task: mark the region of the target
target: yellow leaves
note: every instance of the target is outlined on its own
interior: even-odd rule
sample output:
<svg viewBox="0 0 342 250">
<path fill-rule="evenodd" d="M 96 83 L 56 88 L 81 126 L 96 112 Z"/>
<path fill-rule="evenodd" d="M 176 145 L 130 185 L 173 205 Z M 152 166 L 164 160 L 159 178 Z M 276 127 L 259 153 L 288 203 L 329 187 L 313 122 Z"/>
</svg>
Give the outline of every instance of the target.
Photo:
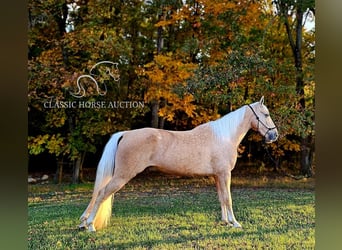
<svg viewBox="0 0 342 250">
<path fill-rule="evenodd" d="M 274 145 L 270 145 L 270 146 L 272 149 L 272 155 L 278 157 L 280 157 L 285 156 L 285 152 L 283 148 L 279 146 Z"/>
<path fill-rule="evenodd" d="M 39 135 L 36 137 L 29 137 L 29 142 L 30 142 L 37 145 L 37 146 L 44 145 L 42 144 L 46 143 L 47 139 L 50 137 L 49 136 L 48 134 L 44 135 Z"/>
<path fill-rule="evenodd" d="M 57 128 L 61 127 L 65 124 L 67 117 L 65 110 L 61 109 L 51 109 L 51 112 L 47 113 L 46 117 L 46 121 L 49 126 L 53 126 Z"/>
<path fill-rule="evenodd" d="M 28 137 L 28 145 L 29 153 L 34 155 L 38 155 L 46 150 L 50 153 L 52 154 L 59 155 L 64 150 L 62 150 L 65 145 L 64 140 L 60 134 L 54 135 L 45 134 L 45 135 L 32 136 Z"/>
<path fill-rule="evenodd" d="M 58 135 L 53 134 L 47 142 L 46 145 L 46 149 L 47 149 L 49 153 L 54 154 L 58 156 L 64 150 L 62 150 L 65 145 L 64 144 L 64 140 L 61 136 L 60 134 L 56 134 Z"/>
<path fill-rule="evenodd" d="M 46 67 L 57 67 L 61 66 L 62 60 L 62 54 L 61 47 L 59 46 L 54 46 L 52 49 L 43 51 L 39 57 L 38 58 L 38 62 L 45 66 Z"/>
<path fill-rule="evenodd" d="M 308 80 L 307 85 L 304 86 L 304 93 L 306 98 L 309 99 L 314 97 L 315 93 L 315 82 L 313 81 L 309 81 Z"/>
<path fill-rule="evenodd" d="M 260 2 L 256 1 L 257 2 L 245 2 L 242 7 L 246 10 L 244 15 L 240 15 L 239 20 L 239 24 L 243 24 L 245 32 L 249 33 L 251 29 L 264 29 L 266 20 L 261 18 L 262 14 L 262 8 Z"/>
<path fill-rule="evenodd" d="M 165 108 L 161 108 L 158 112 L 158 114 L 160 117 L 164 117 L 166 120 L 171 121 L 174 119 L 174 114 L 175 116 L 174 112 L 171 112 L 170 108 L 166 107 L 163 107 Z"/>
<path fill-rule="evenodd" d="M 197 67 L 195 64 L 189 63 L 183 63 L 182 61 L 172 58 L 172 53 L 168 53 L 167 55 L 156 55 L 153 61 L 149 63 L 144 66 L 144 71 L 140 71 L 140 73 L 144 73 L 144 75 L 148 76 L 149 80 L 154 84 L 159 86 L 163 86 L 164 88 L 168 88 L 175 84 L 180 83 L 184 83 L 186 79 L 193 75 L 193 70 Z"/>
<path fill-rule="evenodd" d="M 181 110 L 185 112 L 189 117 L 192 117 L 195 107 L 191 102 L 194 100 L 193 96 L 190 94 L 186 94 L 185 96 L 181 97 L 176 94 L 172 92 L 172 88 L 177 84 L 184 84 L 186 79 L 188 79 L 192 74 L 191 70 L 196 67 L 192 64 L 185 64 L 178 60 L 174 60 L 169 56 L 158 55 L 155 59 L 155 66 L 154 70 L 147 73 L 152 83 L 154 83 L 157 90 L 155 94 L 154 98 L 164 98 L 170 104 L 160 110 L 159 115 L 163 117 L 170 121 L 174 119 L 174 112 L 177 110 Z"/>
<path fill-rule="evenodd" d="M 164 100 L 162 104 L 167 104 L 159 110 L 158 114 L 171 122 L 174 118 L 176 110 L 185 112 L 190 117 L 192 117 L 196 106 L 192 104 L 194 97 L 190 94 L 186 94 L 182 97 L 173 92 L 174 87 L 180 84 L 184 84 L 187 79 L 192 76 L 194 70 L 197 66 L 191 63 L 185 63 L 178 59 L 174 59 L 172 53 L 168 53 L 167 55 L 156 55 L 153 61 L 145 65 L 144 68 L 140 68 L 136 71 L 138 75 L 148 77 L 147 92 L 145 96 L 145 101 L 149 102 L 153 100 Z"/>
<path fill-rule="evenodd" d="M 172 93 L 173 94 L 169 95 L 170 99 L 168 100 L 172 100 L 172 104 L 171 101 L 170 103 L 159 110 L 158 114 L 160 117 L 164 117 L 166 120 L 171 121 L 174 119 L 175 113 L 177 111 L 183 111 L 187 116 L 191 118 L 195 116 L 196 106 L 196 105 L 192 103 L 194 101 L 194 97 L 190 94 L 185 94 L 182 98 L 177 95 L 178 94 Z"/>
<path fill-rule="evenodd" d="M 207 0 L 203 0 L 201 1 L 204 6 L 205 12 L 214 16 L 217 16 L 231 9 L 237 8 L 237 7 L 239 4 L 232 2 L 228 2 L 224 0 L 219 0 L 221 1 L 215 0 L 217 1 Z"/>
<path fill-rule="evenodd" d="M 216 120 L 221 117 L 220 116 L 217 112 L 217 111 L 212 109 L 199 106 L 198 105 L 197 110 L 194 114 L 194 116 L 192 120 L 192 124 L 193 126 L 197 126 L 204 123 L 208 122 L 209 121 Z"/>
<path fill-rule="evenodd" d="M 272 143 L 267 145 L 271 150 L 273 156 L 280 157 L 281 157 L 285 156 L 286 152 L 298 152 L 301 150 L 300 145 L 297 141 L 288 139 L 286 138 L 280 138 L 277 143 Z"/>
<path fill-rule="evenodd" d="M 182 101 L 183 101 L 184 112 L 190 117 L 193 117 L 195 110 L 196 106 L 191 103 L 195 100 L 194 99 L 193 95 L 189 94 L 188 94 L 186 95 L 185 95 Z"/>
<path fill-rule="evenodd" d="M 155 23 L 155 27 L 160 27 L 167 26 L 173 23 L 173 21 L 171 20 L 161 20 L 163 21 L 159 21 L 156 25 Z"/>
<path fill-rule="evenodd" d="M 218 0 L 214 1 L 210 0 L 201 0 L 194 6 L 190 4 L 186 4 L 181 8 L 176 10 L 170 15 L 169 19 L 159 20 L 155 25 L 155 27 L 164 27 L 178 23 L 182 21 L 190 21 L 193 25 L 194 28 L 198 28 L 201 26 L 201 22 L 199 20 L 199 15 L 194 15 L 194 9 L 197 8 L 196 12 L 202 15 L 206 15 L 215 17 L 228 11 L 229 10 L 234 9 L 240 6 L 240 3 L 228 2 L 225 0 Z M 164 11 L 167 12 L 173 7 L 164 7 Z"/>
</svg>

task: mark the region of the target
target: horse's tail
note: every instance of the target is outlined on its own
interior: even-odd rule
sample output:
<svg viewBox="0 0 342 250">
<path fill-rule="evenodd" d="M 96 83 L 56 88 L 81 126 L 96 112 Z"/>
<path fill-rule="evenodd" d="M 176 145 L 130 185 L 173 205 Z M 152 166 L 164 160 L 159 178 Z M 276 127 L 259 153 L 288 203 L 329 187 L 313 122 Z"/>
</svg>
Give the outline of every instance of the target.
<svg viewBox="0 0 342 250">
<path fill-rule="evenodd" d="M 116 151 L 117 151 L 118 143 L 124 132 L 120 132 L 113 134 L 107 143 L 97 168 L 96 177 L 94 186 L 93 197 L 98 194 L 101 188 L 103 188 L 109 181 L 112 177 L 114 172 Z M 94 223 L 95 228 L 99 229 L 107 226 L 110 220 L 111 215 L 112 211 L 113 195 L 112 195 L 103 201 L 98 210 L 93 223 Z"/>
</svg>

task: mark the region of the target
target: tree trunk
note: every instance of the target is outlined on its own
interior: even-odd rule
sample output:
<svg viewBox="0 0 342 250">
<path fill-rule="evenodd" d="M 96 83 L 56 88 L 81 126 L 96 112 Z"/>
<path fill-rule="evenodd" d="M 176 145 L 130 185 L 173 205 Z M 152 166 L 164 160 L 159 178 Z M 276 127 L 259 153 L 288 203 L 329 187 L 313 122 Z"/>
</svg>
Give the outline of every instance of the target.
<svg viewBox="0 0 342 250">
<path fill-rule="evenodd" d="M 151 123 L 151 127 L 156 128 L 158 128 L 159 122 L 158 114 L 159 106 L 159 102 L 155 100 L 153 101 L 152 102 L 152 114 Z"/>
<path fill-rule="evenodd" d="M 72 183 L 74 184 L 78 184 L 82 180 L 81 177 L 82 176 L 83 176 L 81 172 L 82 172 L 82 168 L 84 159 L 86 152 L 82 152 L 81 154 L 76 160 L 74 164 L 73 173 Z"/>
<path fill-rule="evenodd" d="M 63 166 L 64 164 L 63 157 L 61 158 L 57 158 L 57 168 L 56 173 L 54 178 L 54 182 L 58 184 L 60 184 L 62 182 L 63 172 Z"/>
<path fill-rule="evenodd" d="M 163 129 L 164 127 L 165 122 L 165 118 L 164 117 L 160 117 L 159 120 L 159 127 L 157 128 Z"/>
<path fill-rule="evenodd" d="M 81 157 L 78 157 L 74 164 L 73 171 L 73 175 L 72 182 L 73 184 L 77 184 L 79 181 L 79 175 L 81 163 Z"/>
<path fill-rule="evenodd" d="M 163 32 L 163 28 L 162 27 L 158 27 L 157 30 L 157 54 L 160 54 L 164 46 Z M 158 21 L 166 20 L 166 14 L 164 13 L 165 14 L 160 14 L 158 17 Z"/>
<path fill-rule="evenodd" d="M 312 175 L 312 166 L 313 152 L 312 141 L 309 139 L 312 137 L 308 136 L 304 138 L 302 138 L 301 143 L 301 167 L 301 174 L 307 177 L 311 177 Z"/>
<path fill-rule="evenodd" d="M 159 128 L 159 118 L 158 114 L 159 108 L 159 100 L 154 100 L 151 102 L 152 106 L 152 112 L 151 123 L 151 127 L 155 128 Z M 163 31 L 162 27 L 158 27 L 157 32 L 157 54 L 160 54 L 163 47 L 164 46 L 163 41 L 163 36 L 162 38 Z M 162 14 L 161 13 L 158 17 L 158 21 L 165 19 L 164 15 Z"/>
<path fill-rule="evenodd" d="M 79 182 L 82 183 L 84 182 L 83 169 L 83 165 L 86 154 L 86 153 L 85 151 L 82 155 L 82 159 L 79 171 Z"/>
</svg>

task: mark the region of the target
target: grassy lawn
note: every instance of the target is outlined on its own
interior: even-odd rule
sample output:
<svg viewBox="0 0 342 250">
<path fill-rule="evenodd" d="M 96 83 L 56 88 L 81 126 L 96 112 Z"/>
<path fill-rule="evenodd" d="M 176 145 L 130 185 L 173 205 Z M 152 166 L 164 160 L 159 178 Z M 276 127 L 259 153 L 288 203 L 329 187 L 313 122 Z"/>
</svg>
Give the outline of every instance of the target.
<svg viewBox="0 0 342 250">
<path fill-rule="evenodd" d="M 85 231 L 77 231 L 79 217 L 88 204 L 92 190 L 92 184 L 70 185 L 30 185 L 28 189 L 28 243 L 29 249 L 179 249 L 314 249 L 315 243 L 314 184 L 312 180 L 271 179 L 264 177 L 257 179 L 246 179 L 239 177 L 233 178 L 232 192 L 234 211 L 237 219 L 242 225 L 244 229 L 237 229 L 223 225 L 220 221 L 220 207 L 216 192 L 214 183 L 212 178 L 198 178 L 194 179 L 159 176 L 152 178 L 145 175 L 133 180 L 124 187 L 115 197 L 112 220 L 109 227 L 95 233 L 89 233 Z"/>
</svg>

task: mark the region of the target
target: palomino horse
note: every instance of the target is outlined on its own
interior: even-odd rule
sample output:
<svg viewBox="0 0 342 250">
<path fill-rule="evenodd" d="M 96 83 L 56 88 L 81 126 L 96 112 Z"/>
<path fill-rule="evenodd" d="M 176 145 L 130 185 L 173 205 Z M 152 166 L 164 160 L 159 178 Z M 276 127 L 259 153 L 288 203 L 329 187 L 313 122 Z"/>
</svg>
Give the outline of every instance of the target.
<svg viewBox="0 0 342 250">
<path fill-rule="evenodd" d="M 221 206 L 222 220 L 227 224 L 231 223 L 235 227 L 242 227 L 235 218 L 232 207 L 232 201 L 230 188 L 231 182 L 231 172 L 235 165 L 237 158 L 237 148 L 246 133 L 251 128 L 260 132 L 264 137 L 266 143 L 270 143 L 278 139 L 278 131 L 271 118 L 268 110 L 264 104 L 264 97 L 259 101 L 250 105 L 246 105 L 230 113 L 215 121 L 208 122 L 188 131 L 179 132 L 148 128 L 119 132 L 114 134 L 106 145 L 98 166 L 93 194 L 90 203 L 80 218 L 81 222 L 78 228 L 93 231 L 104 227 L 108 224 L 112 211 L 112 203 L 114 195 L 119 190 L 130 180 L 149 166 L 154 166 L 163 172 L 186 176 L 213 176 L 216 182 L 217 190 Z"/>
</svg>

